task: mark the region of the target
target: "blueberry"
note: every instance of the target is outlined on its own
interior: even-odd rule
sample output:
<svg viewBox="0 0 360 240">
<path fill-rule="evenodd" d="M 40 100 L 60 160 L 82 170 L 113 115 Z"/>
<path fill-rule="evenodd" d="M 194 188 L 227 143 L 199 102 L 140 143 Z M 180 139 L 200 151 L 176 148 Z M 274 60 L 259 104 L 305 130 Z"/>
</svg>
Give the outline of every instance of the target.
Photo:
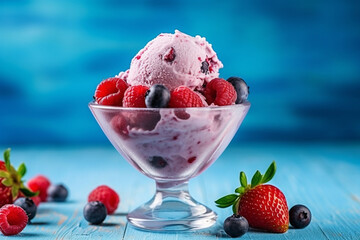
<svg viewBox="0 0 360 240">
<path fill-rule="evenodd" d="M 170 99 L 170 92 L 164 85 L 156 84 L 155 84 L 148 90 L 145 96 L 145 103 L 148 108 L 162 108 L 167 107 L 168 104 Z"/>
<path fill-rule="evenodd" d="M 207 61 L 203 61 L 202 63 L 201 70 L 202 73 L 205 73 L 205 75 L 208 74 L 209 68 L 209 63 Z"/>
<path fill-rule="evenodd" d="M 51 185 L 48 189 L 48 195 L 49 201 L 60 202 L 64 202 L 66 199 L 68 195 L 68 191 L 66 187 L 65 186 L 61 184 L 56 184 L 58 185 Z"/>
<path fill-rule="evenodd" d="M 26 198 L 22 197 L 15 200 L 14 205 L 16 205 L 22 208 L 26 213 L 29 221 L 35 217 L 37 211 L 37 207 L 36 205 L 31 198 Z"/>
<path fill-rule="evenodd" d="M 107 215 L 107 211 L 105 206 L 102 202 L 98 201 L 91 201 L 93 202 L 88 202 L 85 206 L 83 210 L 83 214 L 85 219 L 90 223 L 93 224 L 101 224 L 105 219 Z"/>
<path fill-rule="evenodd" d="M 312 216 L 310 211 L 306 206 L 302 205 L 299 204 L 292 207 L 289 212 L 289 218 L 291 225 L 295 228 L 304 228 L 309 225 Z"/>
<path fill-rule="evenodd" d="M 237 94 L 237 98 L 235 103 L 238 104 L 242 103 L 247 100 L 249 93 L 249 87 L 243 79 L 238 77 L 231 77 L 226 80 L 229 82 L 233 85 L 235 89 Z"/>
<path fill-rule="evenodd" d="M 167 163 L 166 160 L 159 156 L 152 156 L 154 157 L 150 157 L 149 160 L 150 164 L 154 167 L 160 169 L 166 167 Z"/>
<path fill-rule="evenodd" d="M 239 237 L 243 235 L 248 231 L 249 225 L 247 219 L 239 215 L 232 215 L 225 220 L 223 226 L 225 231 L 230 237 L 234 238 Z"/>
</svg>

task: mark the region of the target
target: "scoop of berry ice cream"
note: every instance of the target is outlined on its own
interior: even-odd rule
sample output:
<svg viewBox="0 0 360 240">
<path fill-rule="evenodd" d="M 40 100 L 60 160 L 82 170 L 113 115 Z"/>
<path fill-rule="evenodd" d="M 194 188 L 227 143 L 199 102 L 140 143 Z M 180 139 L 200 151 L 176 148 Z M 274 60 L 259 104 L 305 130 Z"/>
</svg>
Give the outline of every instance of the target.
<svg viewBox="0 0 360 240">
<path fill-rule="evenodd" d="M 204 82 L 209 82 L 210 80 L 219 76 L 219 70 L 223 65 L 217 56 L 216 52 L 212 49 L 212 45 L 207 42 L 206 39 L 199 36 L 193 37 L 176 30 L 174 34 L 165 33 L 159 35 L 145 46 L 132 60 L 129 71 L 121 74 L 126 76 L 126 80 L 129 85 L 140 85 L 151 86 L 155 84 L 164 84 L 170 91 L 181 85 L 189 87 L 191 89 L 201 88 Z"/>
</svg>

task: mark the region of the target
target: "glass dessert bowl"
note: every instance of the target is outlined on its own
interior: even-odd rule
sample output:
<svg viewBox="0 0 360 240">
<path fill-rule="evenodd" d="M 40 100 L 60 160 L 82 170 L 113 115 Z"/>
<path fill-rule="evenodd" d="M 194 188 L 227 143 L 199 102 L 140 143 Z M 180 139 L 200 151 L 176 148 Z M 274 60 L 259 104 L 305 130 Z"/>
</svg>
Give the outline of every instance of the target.
<svg viewBox="0 0 360 240">
<path fill-rule="evenodd" d="M 183 230 L 207 228 L 216 222 L 217 214 L 210 209 L 192 198 L 188 191 L 188 181 L 202 172 L 212 164 L 226 148 L 239 128 L 250 107 L 250 102 L 240 104 L 220 107 L 178 108 L 131 108 L 107 106 L 101 105 L 91 102 L 89 106 L 98 123 L 107 137 L 120 154 L 134 167 L 145 175 L 155 180 L 156 184 L 156 192 L 153 198 L 128 214 L 127 218 L 130 223 L 136 227 L 149 230 Z"/>
</svg>

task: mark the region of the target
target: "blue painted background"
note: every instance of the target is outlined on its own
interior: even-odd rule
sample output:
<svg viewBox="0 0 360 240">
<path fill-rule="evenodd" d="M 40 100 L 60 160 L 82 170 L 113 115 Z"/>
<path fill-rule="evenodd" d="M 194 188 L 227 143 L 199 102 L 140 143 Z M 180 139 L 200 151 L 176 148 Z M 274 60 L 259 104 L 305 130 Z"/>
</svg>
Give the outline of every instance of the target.
<svg viewBox="0 0 360 240">
<path fill-rule="evenodd" d="M 101 80 L 128 68 L 132 57 L 150 40 L 162 32 L 173 32 L 175 28 L 189 34 L 205 36 L 212 45 L 225 66 L 220 73 L 223 79 L 233 75 L 244 77 L 250 86 L 252 107 L 235 139 L 243 141 L 337 141 L 360 140 L 360 1 L 319 0 L 293 1 L 282 0 L 266 1 L 249 0 L 245 1 L 179 1 L 118 1 L 114 0 L 82 1 L 64 0 L 54 1 L 0 0 L 0 145 L 25 144 L 91 144 L 108 143 L 87 107 L 97 85 Z"/>
</svg>

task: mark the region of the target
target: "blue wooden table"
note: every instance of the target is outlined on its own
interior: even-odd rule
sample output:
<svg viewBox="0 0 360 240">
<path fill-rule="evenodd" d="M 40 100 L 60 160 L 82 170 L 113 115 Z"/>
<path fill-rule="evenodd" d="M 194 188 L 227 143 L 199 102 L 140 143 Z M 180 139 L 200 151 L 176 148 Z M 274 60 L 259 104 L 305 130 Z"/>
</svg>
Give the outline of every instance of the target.
<svg viewBox="0 0 360 240">
<path fill-rule="evenodd" d="M 111 146 L 105 147 L 48 148 L 40 147 L 24 147 L 12 146 L 11 158 L 14 165 L 26 162 L 28 169 L 26 180 L 40 173 L 49 177 L 53 183 L 65 183 L 70 191 L 69 201 L 62 203 L 42 203 L 32 224 L 28 225 L 21 234 L 13 237 L 0 237 L 2 239 L 198 239 L 215 239 L 228 238 L 221 227 L 224 219 L 231 214 L 231 209 L 217 209 L 213 201 L 237 188 L 239 171 L 244 171 L 250 176 L 258 169 L 263 172 L 272 161 L 276 160 L 278 168 L 277 173 L 271 183 L 279 187 L 284 193 L 290 206 L 300 203 L 308 206 L 313 214 L 313 220 L 307 228 L 300 230 L 290 228 L 286 234 L 265 233 L 252 230 L 242 237 L 242 239 L 360 239 L 360 143 L 338 144 L 298 144 L 294 145 L 268 144 L 238 144 L 232 143 L 219 159 L 205 172 L 190 181 L 190 193 L 199 201 L 206 204 L 218 213 L 218 222 L 209 229 L 185 233 L 159 233 L 140 231 L 130 226 L 126 220 L 126 213 L 152 197 L 155 189 L 154 182 L 133 169 Z M 114 188 L 120 195 L 121 202 L 115 214 L 107 217 L 104 224 L 100 226 L 89 225 L 83 218 L 82 211 L 89 192 L 100 184 L 106 184 Z"/>
</svg>

